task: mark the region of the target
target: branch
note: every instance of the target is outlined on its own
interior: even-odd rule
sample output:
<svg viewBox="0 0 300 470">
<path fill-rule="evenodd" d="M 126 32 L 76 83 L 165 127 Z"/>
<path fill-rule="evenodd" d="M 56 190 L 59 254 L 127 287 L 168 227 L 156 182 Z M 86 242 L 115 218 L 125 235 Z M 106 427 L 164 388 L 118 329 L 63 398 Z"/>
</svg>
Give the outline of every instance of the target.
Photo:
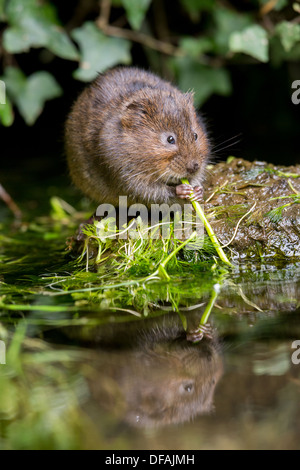
<svg viewBox="0 0 300 470">
<path fill-rule="evenodd" d="M 0 200 L 1 198 L 4 202 L 13 213 L 16 219 L 21 219 L 22 215 L 22 213 L 20 209 L 7 192 L 1 184 L 0 185 Z"/>
<path fill-rule="evenodd" d="M 125 29 L 110 25 L 109 21 L 111 6 L 111 0 L 100 0 L 100 14 L 97 20 L 96 19 L 96 24 L 103 33 L 109 36 L 117 37 L 129 40 L 138 43 L 167 55 L 178 56 L 183 56 L 181 49 L 167 42 L 156 39 L 146 34 L 128 29 Z"/>
</svg>

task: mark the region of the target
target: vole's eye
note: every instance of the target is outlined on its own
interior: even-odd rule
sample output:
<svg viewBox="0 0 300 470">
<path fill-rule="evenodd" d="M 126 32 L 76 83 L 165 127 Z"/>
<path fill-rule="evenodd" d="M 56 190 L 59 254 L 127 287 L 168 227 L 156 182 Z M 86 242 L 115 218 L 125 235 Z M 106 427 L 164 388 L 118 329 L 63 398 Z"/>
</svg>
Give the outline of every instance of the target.
<svg viewBox="0 0 300 470">
<path fill-rule="evenodd" d="M 193 133 L 193 134 L 195 141 L 196 141 L 198 137 L 197 133 Z"/>
<path fill-rule="evenodd" d="M 192 392 L 193 388 L 193 384 L 188 384 L 184 386 L 184 390 L 189 393 Z"/>
<path fill-rule="evenodd" d="M 175 144 L 175 138 L 171 135 L 167 137 L 167 142 L 171 144 Z"/>
</svg>

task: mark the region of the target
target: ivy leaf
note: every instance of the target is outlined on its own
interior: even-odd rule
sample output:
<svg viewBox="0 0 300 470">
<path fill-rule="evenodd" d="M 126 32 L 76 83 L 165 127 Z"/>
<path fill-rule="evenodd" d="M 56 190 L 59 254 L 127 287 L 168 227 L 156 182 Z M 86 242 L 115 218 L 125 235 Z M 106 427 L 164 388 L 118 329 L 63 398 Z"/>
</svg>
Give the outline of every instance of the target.
<svg viewBox="0 0 300 470">
<path fill-rule="evenodd" d="M 0 0 L 0 20 L 4 20 L 5 16 L 5 0 Z"/>
<path fill-rule="evenodd" d="M 26 80 L 26 78 L 22 71 L 14 67 L 6 67 L 5 71 L 5 75 L 1 77 L 4 82 L 5 83 L 7 92 L 14 103 L 17 101 L 18 97 L 22 92 L 23 91 Z"/>
<path fill-rule="evenodd" d="M 139 30 L 142 24 L 148 9 L 152 0 L 120 0 L 126 12 L 127 18 L 131 26 L 135 30 Z"/>
<path fill-rule="evenodd" d="M 25 76 L 21 70 L 13 67 L 7 67 L 3 78 L 6 84 L 7 92 L 11 99 L 16 105 L 20 113 L 28 125 L 32 125 L 41 113 L 45 103 L 48 100 L 61 96 L 62 90 L 52 75 L 44 71 L 37 72 L 28 77 Z"/>
<path fill-rule="evenodd" d="M 130 50 L 131 42 L 124 39 L 105 36 L 97 27 L 93 22 L 86 22 L 83 26 L 72 31 L 72 36 L 79 45 L 81 53 L 81 60 L 79 69 L 75 71 L 74 76 L 76 79 L 88 82 L 92 80 L 101 72 L 118 64 L 131 64 L 131 59 Z"/>
<path fill-rule="evenodd" d="M 180 40 L 180 46 L 189 56 L 194 58 L 196 59 L 203 54 L 211 51 L 214 47 L 213 41 L 209 38 L 205 37 L 196 38 L 192 37 L 185 37 Z"/>
<path fill-rule="evenodd" d="M 196 106 L 200 107 L 211 95 L 216 94 L 227 96 L 231 94 L 231 82 L 229 74 L 225 69 L 219 68 L 214 69 L 203 65 L 187 57 L 181 58 L 171 59 L 170 65 L 175 71 L 179 88 L 185 92 L 193 89 L 194 93 L 194 101 Z"/>
<path fill-rule="evenodd" d="M 299 62 L 300 58 L 300 42 L 294 45 L 291 50 L 287 52 L 283 47 L 282 43 L 279 36 L 275 35 L 270 38 L 270 56 L 271 62 L 273 66 L 278 67 L 285 62 Z"/>
<path fill-rule="evenodd" d="M 6 103 L 6 85 L 4 81 L 2 80 L 0 80 L 0 105 Z"/>
<path fill-rule="evenodd" d="M 14 120 L 14 115 L 12 105 L 7 96 L 4 104 L 0 102 L 0 122 L 1 122 L 3 126 L 8 127 L 12 125 Z"/>
<path fill-rule="evenodd" d="M 3 36 L 3 43 L 4 47 L 8 52 L 12 54 L 24 52 L 28 52 L 31 47 L 46 47 L 47 43 L 47 35 L 45 30 L 38 21 L 37 23 L 34 18 L 24 18 L 23 22 L 22 27 L 18 26 L 13 26 L 5 30 Z"/>
<path fill-rule="evenodd" d="M 217 7 L 213 12 L 213 16 L 215 25 L 214 32 L 212 38 L 215 44 L 215 53 L 224 55 L 228 53 L 229 47 L 229 40 L 232 32 L 239 32 L 243 30 L 252 25 L 253 21 L 252 16 L 246 13 L 241 14 L 223 7 Z"/>
<path fill-rule="evenodd" d="M 207 11 L 212 10 L 215 6 L 215 0 L 179 0 L 182 5 L 185 11 L 187 11 L 192 21 L 196 23 L 200 20 L 202 11 Z"/>
<path fill-rule="evenodd" d="M 247 54 L 257 59 L 262 62 L 268 62 L 268 39 L 267 32 L 261 26 L 257 25 L 253 25 L 240 32 L 234 32 L 230 35 L 229 42 L 229 47 L 232 52 L 239 52 Z"/>
<path fill-rule="evenodd" d="M 70 60 L 79 61 L 79 54 L 77 50 L 67 35 L 65 34 L 60 26 L 53 25 L 49 28 L 48 35 L 48 39 L 47 48 L 51 51 L 56 55 L 62 58 Z"/>
<path fill-rule="evenodd" d="M 290 52 L 293 47 L 296 43 L 300 41 L 300 25 L 291 23 L 292 22 L 283 21 L 276 26 L 275 31 L 279 36 L 283 47 L 286 52 Z"/>
<path fill-rule="evenodd" d="M 61 26 L 57 17 L 55 8 L 52 4 L 44 3 L 41 7 L 39 0 L 24 0 L 21 2 L 18 0 L 10 0 L 6 9 L 7 19 L 10 27 L 5 30 L 3 36 L 3 43 L 6 50 L 11 53 L 17 53 L 26 52 L 32 47 L 46 47 L 55 54 L 63 58 L 71 60 L 77 60 L 79 59 L 77 50 Z"/>
</svg>

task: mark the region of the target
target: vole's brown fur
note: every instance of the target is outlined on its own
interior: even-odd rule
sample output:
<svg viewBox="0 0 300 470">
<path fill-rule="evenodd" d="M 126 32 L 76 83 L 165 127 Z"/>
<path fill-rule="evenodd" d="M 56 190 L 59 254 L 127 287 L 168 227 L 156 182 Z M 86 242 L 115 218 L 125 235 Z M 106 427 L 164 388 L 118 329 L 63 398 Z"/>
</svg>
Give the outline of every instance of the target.
<svg viewBox="0 0 300 470">
<path fill-rule="evenodd" d="M 203 122 L 194 110 L 192 94 L 183 94 L 175 87 L 151 73 L 132 67 L 112 69 L 99 77 L 84 90 L 75 103 L 66 123 L 66 150 L 70 172 L 74 183 L 83 192 L 98 203 L 106 202 L 118 206 L 120 196 L 127 196 L 129 203 L 137 202 L 146 204 L 157 203 L 172 203 L 188 196 L 189 191 L 182 191 L 181 178 L 188 178 L 193 187 L 200 187 L 209 150 L 209 143 Z M 170 136 L 174 137 L 175 143 L 167 142 Z"/>
</svg>

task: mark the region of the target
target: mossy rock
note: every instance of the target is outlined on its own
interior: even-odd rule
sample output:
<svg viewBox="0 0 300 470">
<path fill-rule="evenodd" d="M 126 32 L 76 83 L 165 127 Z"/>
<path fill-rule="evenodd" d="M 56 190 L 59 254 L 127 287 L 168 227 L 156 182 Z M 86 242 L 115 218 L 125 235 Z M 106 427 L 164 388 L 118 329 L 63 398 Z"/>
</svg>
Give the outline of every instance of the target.
<svg viewBox="0 0 300 470">
<path fill-rule="evenodd" d="M 241 259 L 270 258 L 294 260 L 300 258 L 300 165 L 285 167 L 257 161 L 251 162 L 239 158 L 231 158 L 225 163 L 220 163 L 208 167 L 205 186 L 204 205 L 204 210 L 221 244 L 227 244 L 232 238 L 239 220 L 252 208 L 252 212 L 242 220 L 230 245 L 232 259 Z"/>
</svg>

